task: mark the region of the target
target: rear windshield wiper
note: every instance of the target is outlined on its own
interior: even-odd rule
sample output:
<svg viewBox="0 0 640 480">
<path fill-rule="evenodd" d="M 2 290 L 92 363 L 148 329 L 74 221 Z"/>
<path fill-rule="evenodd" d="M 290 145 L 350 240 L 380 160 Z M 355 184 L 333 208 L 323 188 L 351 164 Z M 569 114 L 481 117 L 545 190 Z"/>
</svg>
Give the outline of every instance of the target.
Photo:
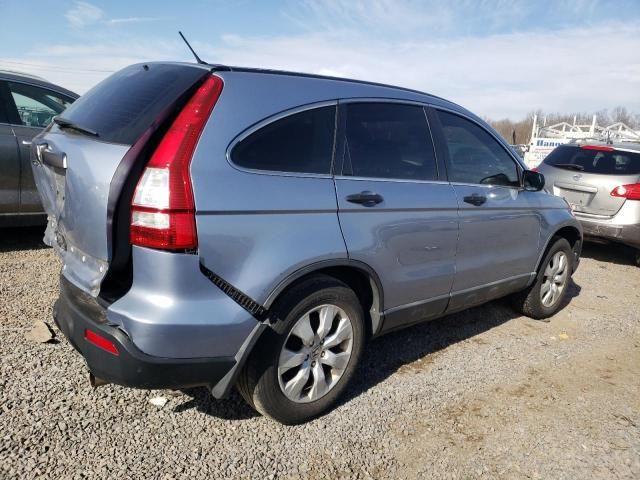
<svg viewBox="0 0 640 480">
<path fill-rule="evenodd" d="M 53 118 L 54 122 L 62 128 L 67 128 L 75 130 L 82 133 L 96 137 L 100 137 L 98 133 L 94 131 L 76 124 L 71 121 L 59 116 Z"/>
<path fill-rule="evenodd" d="M 553 164 L 552 166 L 560 168 L 573 169 L 573 170 L 584 171 L 584 167 L 582 165 L 576 164 L 570 164 L 566 163 L 568 164 Z"/>
</svg>

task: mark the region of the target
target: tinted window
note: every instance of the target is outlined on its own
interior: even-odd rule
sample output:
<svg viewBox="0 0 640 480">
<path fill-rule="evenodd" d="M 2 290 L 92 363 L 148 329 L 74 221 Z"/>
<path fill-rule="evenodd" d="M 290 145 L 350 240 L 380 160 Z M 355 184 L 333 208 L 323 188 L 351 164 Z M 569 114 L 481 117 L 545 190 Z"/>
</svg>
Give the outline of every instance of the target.
<svg viewBox="0 0 640 480">
<path fill-rule="evenodd" d="M 66 97 L 46 89 L 25 84 L 11 82 L 7 82 L 8 87 L 12 98 L 15 104 L 21 124 L 25 126 L 43 128 L 49 124 L 54 116 L 64 111 L 67 106 L 71 104 L 72 99 Z"/>
<path fill-rule="evenodd" d="M 459 116 L 445 112 L 437 111 L 442 127 L 448 149 L 448 177 L 451 182 L 513 186 L 520 186 L 515 162 L 498 142 L 486 131 L 474 123 Z"/>
<path fill-rule="evenodd" d="M 3 93 L 4 93 L 5 88 L 4 84 L 0 80 L 0 123 L 9 123 L 8 115 L 7 111 L 7 107 Z"/>
<path fill-rule="evenodd" d="M 343 174 L 364 177 L 421 180 L 433 180 L 437 178 L 437 172 L 433 147 L 423 107 L 388 103 L 353 103 L 346 105 L 346 137 Z"/>
<path fill-rule="evenodd" d="M 335 106 L 327 106 L 313 109 L 290 115 L 266 125 L 238 143 L 232 153 L 232 161 L 239 166 L 252 169 L 287 172 L 329 174 L 331 167 L 331 163 L 335 125 Z"/>
<path fill-rule="evenodd" d="M 548 155 L 543 163 L 553 166 L 570 170 L 583 171 L 589 173 L 621 175 L 636 175 L 640 174 L 640 153 L 614 150 L 614 151 L 597 150 L 572 146 L 559 146 Z"/>
<path fill-rule="evenodd" d="M 148 64 L 146 69 L 141 65 L 130 66 L 110 76 L 81 97 L 64 113 L 63 117 L 80 126 L 96 132 L 102 140 L 114 143 L 133 144 L 152 123 L 157 120 L 163 110 L 170 106 L 206 74 L 206 71 L 200 68 L 171 64 Z"/>
</svg>

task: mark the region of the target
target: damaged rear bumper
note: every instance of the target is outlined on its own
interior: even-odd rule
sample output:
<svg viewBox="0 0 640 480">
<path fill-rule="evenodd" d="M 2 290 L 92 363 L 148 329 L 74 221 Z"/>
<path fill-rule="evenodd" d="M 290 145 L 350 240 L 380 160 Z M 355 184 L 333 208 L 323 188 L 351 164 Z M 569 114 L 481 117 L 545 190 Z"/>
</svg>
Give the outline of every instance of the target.
<svg viewBox="0 0 640 480">
<path fill-rule="evenodd" d="M 60 296 L 54 308 L 54 319 L 58 327 L 73 346 L 84 358 L 91 373 L 95 376 L 110 382 L 130 387 L 150 389 L 155 388 L 184 388 L 198 386 L 206 386 L 211 388 L 220 382 L 226 375 L 235 370 L 236 362 L 235 357 L 192 358 L 184 359 L 168 358 L 152 356 L 141 352 L 121 329 L 107 322 L 106 308 L 95 299 L 70 283 L 67 279 L 61 276 Z M 87 331 L 93 332 L 116 347 L 117 355 L 86 340 Z"/>
<path fill-rule="evenodd" d="M 625 244 L 636 248 L 640 248 L 640 225 L 619 225 L 608 223 L 604 223 L 585 220 L 581 218 L 580 221 L 583 228 L 585 239 L 602 239 Z"/>
<path fill-rule="evenodd" d="M 599 217 L 595 215 L 579 212 L 575 212 L 575 216 L 580 222 L 583 228 L 585 239 L 595 241 L 601 240 L 615 242 L 625 244 L 632 247 L 640 248 L 640 201 L 631 200 L 627 200 L 618 211 L 612 217 Z"/>
</svg>

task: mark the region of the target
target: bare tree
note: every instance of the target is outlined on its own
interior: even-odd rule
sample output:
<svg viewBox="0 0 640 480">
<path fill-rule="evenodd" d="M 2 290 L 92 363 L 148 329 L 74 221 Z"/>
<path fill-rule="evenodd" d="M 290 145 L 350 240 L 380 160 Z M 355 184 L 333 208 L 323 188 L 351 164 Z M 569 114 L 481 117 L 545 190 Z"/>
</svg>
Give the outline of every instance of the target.
<svg viewBox="0 0 640 480">
<path fill-rule="evenodd" d="M 620 122 L 630 126 L 630 124 L 634 123 L 634 119 L 632 114 L 628 112 L 626 108 L 621 106 L 618 106 L 613 109 L 611 113 L 611 119 L 613 123 Z"/>
</svg>

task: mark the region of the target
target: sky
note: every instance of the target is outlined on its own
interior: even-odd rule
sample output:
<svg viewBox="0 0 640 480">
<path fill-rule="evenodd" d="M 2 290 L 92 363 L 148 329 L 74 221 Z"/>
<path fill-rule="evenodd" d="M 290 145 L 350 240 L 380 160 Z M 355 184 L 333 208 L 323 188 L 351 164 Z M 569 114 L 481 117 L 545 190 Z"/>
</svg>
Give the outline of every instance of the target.
<svg viewBox="0 0 640 480">
<path fill-rule="evenodd" d="M 621 106 L 640 114 L 640 0 L 559 0 L 551 1 L 521 0 L 332 0 L 262 1 L 230 0 L 152 1 L 0 0 L 0 68 L 36 74 L 81 94 L 114 71 L 133 63 L 156 60 L 189 61 L 194 60 L 176 32 L 182 30 L 202 58 L 211 63 L 291 70 L 369 80 L 422 90 L 454 101 L 485 117 L 519 119 L 535 109 L 550 112 L 591 112 Z"/>
</svg>

